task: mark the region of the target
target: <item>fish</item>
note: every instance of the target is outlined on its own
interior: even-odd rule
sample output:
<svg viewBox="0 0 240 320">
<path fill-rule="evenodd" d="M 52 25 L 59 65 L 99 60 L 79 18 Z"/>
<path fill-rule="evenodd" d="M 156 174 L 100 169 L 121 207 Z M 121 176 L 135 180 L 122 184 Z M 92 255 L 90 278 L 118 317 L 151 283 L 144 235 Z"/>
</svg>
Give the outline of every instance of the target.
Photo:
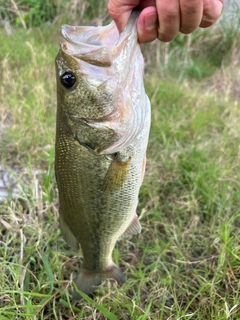
<svg viewBox="0 0 240 320">
<path fill-rule="evenodd" d="M 73 249 L 82 251 L 83 259 L 79 273 L 75 279 L 75 283 L 78 289 L 88 295 L 92 292 L 107 279 L 115 279 L 120 286 L 126 281 L 124 275 L 120 268 L 113 262 L 112 255 L 116 242 L 123 237 L 141 233 L 141 226 L 136 212 L 138 201 L 139 190 L 143 180 L 146 162 L 146 151 L 149 137 L 151 112 L 149 99 L 146 94 L 143 81 L 144 61 L 137 38 L 137 21 L 139 12 L 133 11 L 125 28 L 120 35 L 113 20 L 108 26 L 78 26 L 62 25 L 61 30 L 60 48 L 56 58 L 57 103 L 55 153 L 55 172 L 59 196 L 59 223 L 62 236 Z M 73 299 L 80 299 L 81 295 L 75 290 L 73 294 Z"/>
</svg>

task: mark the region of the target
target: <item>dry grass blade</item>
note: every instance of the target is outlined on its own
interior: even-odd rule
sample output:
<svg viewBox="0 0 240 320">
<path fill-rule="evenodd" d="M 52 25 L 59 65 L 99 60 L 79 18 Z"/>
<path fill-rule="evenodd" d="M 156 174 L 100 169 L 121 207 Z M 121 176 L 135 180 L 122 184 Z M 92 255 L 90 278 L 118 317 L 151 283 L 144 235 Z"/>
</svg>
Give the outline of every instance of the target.
<svg viewBox="0 0 240 320">
<path fill-rule="evenodd" d="M 17 15 L 19 18 L 24 29 L 28 28 L 26 26 L 26 24 L 20 10 L 19 10 L 15 1 L 14 0 L 10 0 L 13 6 L 14 10 L 15 10 Z"/>
</svg>

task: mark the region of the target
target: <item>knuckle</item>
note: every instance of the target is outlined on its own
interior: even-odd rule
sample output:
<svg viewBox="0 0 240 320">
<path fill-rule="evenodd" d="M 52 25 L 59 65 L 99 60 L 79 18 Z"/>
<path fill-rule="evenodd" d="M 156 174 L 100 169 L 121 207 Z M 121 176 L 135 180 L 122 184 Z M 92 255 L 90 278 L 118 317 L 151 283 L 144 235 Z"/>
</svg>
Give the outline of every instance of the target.
<svg viewBox="0 0 240 320">
<path fill-rule="evenodd" d="M 169 23 L 173 22 L 175 21 L 177 17 L 177 13 L 173 11 L 163 11 L 162 14 L 162 18 L 163 20 L 168 22 Z"/>
<path fill-rule="evenodd" d="M 198 15 L 198 11 L 197 8 L 190 3 L 189 3 L 182 8 L 181 9 L 181 14 L 185 16 L 190 16 L 188 17 L 195 16 L 197 13 Z"/>
</svg>

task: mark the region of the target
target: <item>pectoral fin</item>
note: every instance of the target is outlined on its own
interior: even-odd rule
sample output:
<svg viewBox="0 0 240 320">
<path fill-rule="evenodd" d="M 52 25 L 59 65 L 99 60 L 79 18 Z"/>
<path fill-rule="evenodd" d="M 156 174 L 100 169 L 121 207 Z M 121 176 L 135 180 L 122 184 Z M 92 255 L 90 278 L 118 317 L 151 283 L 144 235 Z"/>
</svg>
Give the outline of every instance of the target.
<svg viewBox="0 0 240 320">
<path fill-rule="evenodd" d="M 103 189 L 103 191 L 116 191 L 120 189 L 126 180 L 128 171 L 129 171 L 130 161 L 131 163 L 131 157 L 130 157 L 125 161 L 121 161 L 121 160 L 118 153 L 114 155 L 113 156 L 113 160 L 110 165 L 104 180 Z"/>
</svg>

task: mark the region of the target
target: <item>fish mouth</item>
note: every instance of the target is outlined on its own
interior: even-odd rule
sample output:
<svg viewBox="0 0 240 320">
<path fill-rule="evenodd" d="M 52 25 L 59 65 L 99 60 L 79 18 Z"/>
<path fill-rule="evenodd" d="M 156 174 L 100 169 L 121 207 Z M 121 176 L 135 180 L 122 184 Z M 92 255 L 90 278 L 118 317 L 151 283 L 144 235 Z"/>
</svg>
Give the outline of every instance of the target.
<svg viewBox="0 0 240 320">
<path fill-rule="evenodd" d="M 107 26 L 103 27 L 93 27 L 85 26 L 87 27 L 77 26 L 63 25 L 60 30 L 61 38 L 60 45 L 62 50 L 69 55 L 82 60 L 91 64 L 104 67 L 111 67 L 113 59 L 112 56 L 112 49 L 115 45 L 118 40 L 119 36 L 117 28 L 114 21 Z"/>
<path fill-rule="evenodd" d="M 128 38 L 136 38 L 137 29 L 133 27 L 137 22 L 137 17 L 141 11 L 133 10 L 132 15 L 132 19 L 129 19 L 130 23 L 127 24 L 120 36 L 114 20 L 109 25 L 96 27 L 88 26 L 72 26 L 65 24 L 62 26 L 60 32 L 61 36 L 60 45 L 62 50 L 67 54 L 96 66 L 105 67 L 111 67 L 113 60 L 119 53 L 120 49 L 125 43 Z M 126 60 L 130 61 L 131 57 L 127 55 Z M 135 41 L 128 41 L 133 45 L 135 45 Z M 130 47 L 128 52 L 131 52 Z"/>
<path fill-rule="evenodd" d="M 72 43 L 77 45 L 81 45 L 84 43 L 93 46 L 99 46 L 103 45 L 110 46 L 114 46 L 117 41 L 118 41 L 119 35 L 117 28 L 113 20 L 109 25 L 105 26 L 96 27 L 90 26 L 77 26 L 63 25 L 60 32 L 62 37 L 66 40 Z"/>
</svg>

